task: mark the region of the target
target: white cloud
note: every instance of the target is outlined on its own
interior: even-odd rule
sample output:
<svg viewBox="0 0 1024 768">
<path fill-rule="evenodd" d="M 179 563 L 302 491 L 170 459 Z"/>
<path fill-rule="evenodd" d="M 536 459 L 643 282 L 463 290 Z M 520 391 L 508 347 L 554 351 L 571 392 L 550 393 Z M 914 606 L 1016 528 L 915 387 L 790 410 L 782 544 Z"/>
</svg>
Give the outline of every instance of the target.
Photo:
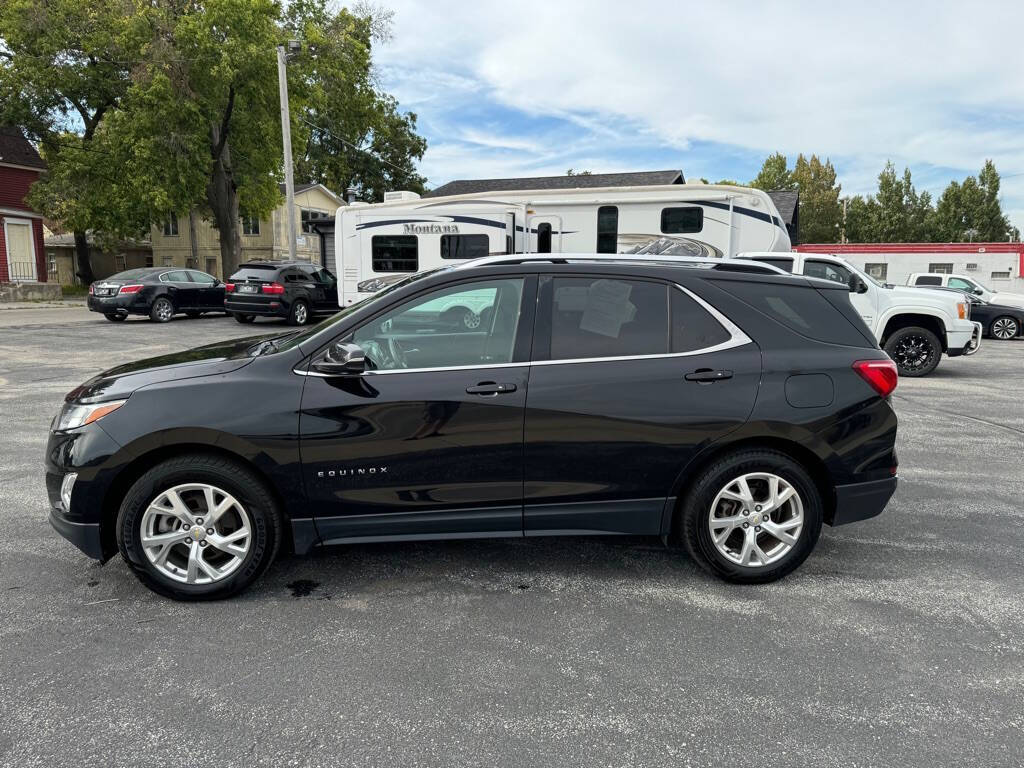
<svg viewBox="0 0 1024 768">
<path fill-rule="evenodd" d="M 405 105 L 417 110 L 433 141 L 424 164 L 437 182 L 462 175 L 441 160 L 466 168 L 488 166 L 487 149 L 521 151 L 521 168 L 515 171 L 514 155 L 492 158 L 491 165 L 516 174 L 548 161 L 564 170 L 564 158 L 589 153 L 603 165 L 641 146 L 678 150 L 684 172 L 696 176 L 684 159 L 693 142 L 714 142 L 762 154 L 778 149 L 786 153 L 811 152 L 843 159 L 838 168 L 848 191 L 868 191 L 887 157 L 902 165 L 952 168 L 958 176 L 976 172 L 989 156 L 1005 174 L 1024 170 L 1024 68 L 1015 63 L 1024 15 L 1023 3 L 773 3 L 611 2 L 478 2 L 470 6 L 445 0 L 395 0 L 395 41 L 377 52 L 383 80 Z M 466 127 L 465 117 L 486 121 L 485 104 L 526 121 L 556 118 L 572 122 L 578 133 L 566 154 L 566 136 L 499 124 Z M 472 145 L 471 155 L 460 162 L 452 146 Z M 493 146 L 472 137 L 502 137 Z M 1024 189 L 1011 206 L 1024 209 Z"/>
</svg>

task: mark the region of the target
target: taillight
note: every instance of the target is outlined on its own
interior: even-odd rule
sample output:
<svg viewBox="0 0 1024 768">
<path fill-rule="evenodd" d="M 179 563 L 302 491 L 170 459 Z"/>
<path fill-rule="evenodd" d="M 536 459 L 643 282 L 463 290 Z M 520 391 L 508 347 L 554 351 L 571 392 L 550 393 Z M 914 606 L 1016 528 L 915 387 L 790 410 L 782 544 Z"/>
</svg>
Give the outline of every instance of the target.
<svg viewBox="0 0 1024 768">
<path fill-rule="evenodd" d="M 224 287 L 226 292 L 230 293 L 235 291 L 235 284 L 233 283 L 225 283 Z"/>
<path fill-rule="evenodd" d="M 276 282 L 262 285 L 262 292 L 265 294 L 271 294 L 278 295 L 283 294 L 285 290 L 284 286 Z"/>
<path fill-rule="evenodd" d="M 137 293 L 143 289 L 143 285 L 139 284 L 132 285 L 124 285 L 120 287 L 118 293 L 121 294 L 132 294 Z"/>
<path fill-rule="evenodd" d="M 861 360 L 853 363 L 852 367 L 880 396 L 886 397 L 892 393 L 898 384 L 898 371 L 895 363 L 891 360 Z"/>
<path fill-rule="evenodd" d="M 94 294 L 94 288 L 93 284 L 90 284 L 88 288 L 88 292 L 91 296 L 92 295 Z"/>
</svg>

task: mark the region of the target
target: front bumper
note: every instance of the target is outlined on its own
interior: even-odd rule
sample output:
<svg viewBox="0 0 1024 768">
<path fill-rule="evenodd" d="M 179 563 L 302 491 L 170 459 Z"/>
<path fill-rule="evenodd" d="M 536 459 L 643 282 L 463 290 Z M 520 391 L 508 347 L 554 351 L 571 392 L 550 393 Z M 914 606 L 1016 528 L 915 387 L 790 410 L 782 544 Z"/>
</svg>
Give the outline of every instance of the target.
<svg viewBox="0 0 1024 768">
<path fill-rule="evenodd" d="M 980 350 L 983 332 L 983 327 L 980 322 L 970 321 L 970 329 L 962 329 L 947 331 L 947 355 L 951 357 L 974 354 Z"/>
<path fill-rule="evenodd" d="M 885 479 L 835 486 L 835 509 L 832 520 L 827 522 L 834 526 L 842 525 L 879 516 L 897 488 L 897 476 Z"/>
<path fill-rule="evenodd" d="M 50 523 L 58 533 L 77 547 L 90 558 L 102 561 L 107 559 L 104 554 L 101 536 L 100 525 L 96 523 L 80 523 L 71 521 L 64 517 L 59 509 L 52 507 L 48 518 Z"/>
</svg>

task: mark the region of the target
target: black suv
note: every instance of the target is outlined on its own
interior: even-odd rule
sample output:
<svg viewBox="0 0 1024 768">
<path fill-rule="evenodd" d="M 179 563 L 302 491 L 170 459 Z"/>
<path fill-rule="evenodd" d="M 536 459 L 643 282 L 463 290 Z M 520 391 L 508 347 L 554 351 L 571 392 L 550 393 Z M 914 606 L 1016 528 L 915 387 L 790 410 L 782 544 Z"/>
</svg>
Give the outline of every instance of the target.
<svg viewBox="0 0 1024 768">
<path fill-rule="evenodd" d="M 325 268 L 304 261 L 252 261 L 241 265 L 226 284 L 225 308 L 241 323 L 250 323 L 258 316 L 283 317 L 292 325 L 305 325 L 315 316 L 338 312 L 337 282 L 334 275 Z"/>
<path fill-rule="evenodd" d="M 261 575 L 282 547 L 300 554 L 324 545 L 391 540 L 579 534 L 638 534 L 682 539 L 695 561 L 726 580 L 765 583 L 792 571 L 811 553 L 823 523 L 839 525 L 880 514 L 896 487 L 896 417 L 888 400 L 897 372 L 850 304 L 847 287 L 751 263 L 588 256 L 499 256 L 419 273 L 309 329 L 273 337 L 241 339 L 120 366 L 73 389 L 53 423 L 45 459 L 53 527 L 93 558 L 105 560 L 118 551 L 147 586 L 178 599 L 204 599 L 236 593 Z M 475 331 L 452 327 L 445 310 L 458 304 L 488 318 Z"/>
</svg>

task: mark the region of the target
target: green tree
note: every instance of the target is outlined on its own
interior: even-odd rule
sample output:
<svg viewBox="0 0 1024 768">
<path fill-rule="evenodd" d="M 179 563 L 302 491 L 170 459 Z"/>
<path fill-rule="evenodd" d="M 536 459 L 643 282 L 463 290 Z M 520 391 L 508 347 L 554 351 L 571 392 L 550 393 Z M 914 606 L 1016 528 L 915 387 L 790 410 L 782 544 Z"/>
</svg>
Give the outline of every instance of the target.
<svg viewBox="0 0 1024 768">
<path fill-rule="evenodd" d="M 976 241 L 1004 241 L 1014 236 L 1014 229 L 1007 218 L 1002 212 L 999 200 L 1000 176 L 991 160 L 987 160 L 978 176 L 969 176 L 960 183 L 953 181 L 944 190 L 937 203 L 933 219 L 937 238 L 949 242 L 960 242 L 972 239 Z"/>
<path fill-rule="evenodd" d="M 799 193 L 801 239 L 806 242 L 832 243 L 839 239 L 842 214 L 839 199 L 841 188 L 836 182 L 836 172 L 828 158 L 823 164 L 815 154 L 808 159 L 800 154 L 791 175 Z"/>
<path fill-rule="evenodd" d="M 797 188 L 797 183 L 788 167 L 787 157 L 779 152 L 775 152 L 766 158 L 758 174 L 749 186 L 766 191 L 783 190 L 792 190 Z"/>
<path fill-rule="evenodd" d="M 139 51 L 140 38 L 132 19 L 132 0 L 5 0 L 0 5 L 0 122 L 17 125 L 39 144 L 49 170 L 34 186 L 28 201 L 45 215 L 58 220 L 74 233 L 79 278 L 87 284 L 93 281 L 86 230 L 115 237 L 139 234 L 146 226 L 147 214 L 137 200 L 123 193 L 123 174 L 117 173 L 105 124 L 120 105 L 130 85 L 130 71 Z"/>
<path fill-rule="evenodd" d="M 843 228 L 846 240 L 853 243 L 879 242 L 876 227 L 879 218 L 878 205 L 874 198 L 857 195 L 845 199 L 845 224 Z"/>
</svg>

